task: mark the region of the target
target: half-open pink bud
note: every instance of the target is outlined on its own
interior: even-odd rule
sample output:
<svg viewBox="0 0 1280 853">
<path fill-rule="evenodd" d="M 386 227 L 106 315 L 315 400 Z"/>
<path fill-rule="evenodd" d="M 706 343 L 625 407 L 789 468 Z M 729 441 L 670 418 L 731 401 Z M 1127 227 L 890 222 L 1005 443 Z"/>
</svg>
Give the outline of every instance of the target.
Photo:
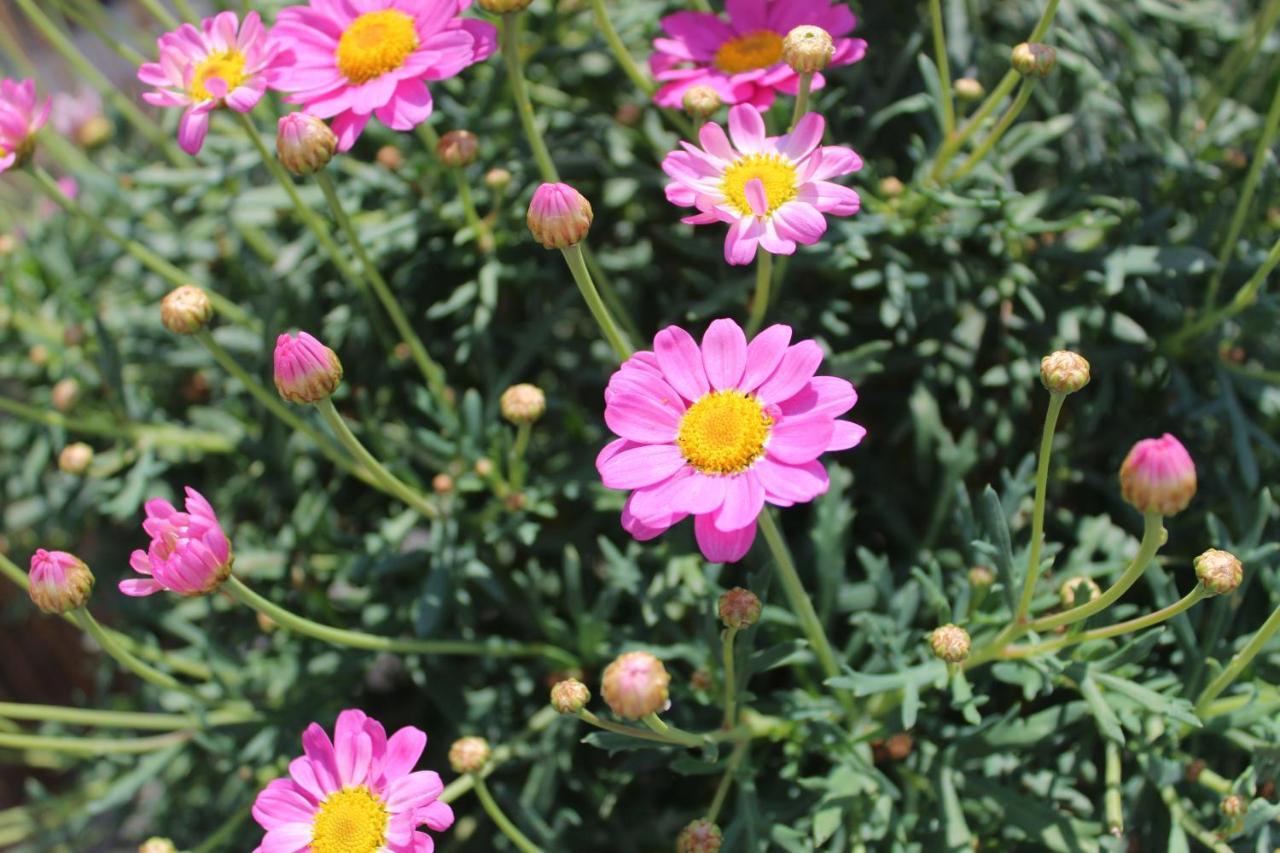
<svg viewBox="0 0 1280 853">
<path fill-rule="evenodd" d="M 31 558 L 29 572 L 29 595 L 34 604 L 45 613 L 56 614 L 69 612 L 87 604 L 94 584 L 94 576 L 85 563 L 75 556 L 67 552 L 38 549 Z"/>
<path fill-rule="evenodd" d="M 1125 459 L 1120 470 L 1120 482 L 1124 499 L 1143 513 L 1156 512 L 1164 516 L 1171 516 L 1185 509 L 1196 492 L 1197 484 L 1195 465 L 1185 447 L 1173 436 L 1167 433 L 1161 437 L 1142 440 L 1135 444 Z"/>
<path fill-rule="evenodd" d="M 627 719 L 640 719 L 665 709 L 668 703 L 668 689 L 670 677 L 661 661 L 648 652 L 630 652 L 617 657 L 605 670 L 602 683 L 602 694 L 605 701 L 617 716 Z"/>
<path fill-rule="evenodd" d="M 305 331 L 293 336 L 286 333 L 279 336 L 274 352 L 274 382 L 281 397 L 288 401 L 301 404 L 315 403 L 328 398 L 336 389 L 343 375 L 343 367 L 335 352 Z"/>
<path fill-rule="evenodd" d="M 534 193 L 527 213 L 527 224 L 535 239 L 547 249 L 564 249 L 580 243 L 587 235 L 593 220 L 593 211 L 589 202 L 575 188 L 563 183 L 543 183 Z"/>
</svg>

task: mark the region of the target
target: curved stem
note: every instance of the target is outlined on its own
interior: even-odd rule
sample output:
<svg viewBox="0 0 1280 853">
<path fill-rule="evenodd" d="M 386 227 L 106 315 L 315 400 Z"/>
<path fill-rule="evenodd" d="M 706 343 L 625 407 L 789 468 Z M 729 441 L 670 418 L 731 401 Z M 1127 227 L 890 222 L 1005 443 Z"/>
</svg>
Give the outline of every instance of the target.
<svg viewBox="0 0 1280 853">
<path fill-rule="evenodd" d="M 734 642 L 737 632 L 735 628 L 726 628 L 722 635 L 722 650 L 724 673 L 724 715 L 723 728 L 732 728 L 735 723 L 736 711 L 736 695 Z"/>
<path fill-rule="evenodd" d="M 1262 626 L 1222 671 L 1202 692 L 1195 705 L 1197 715 L 1201 715 L 1211 702 L 1218 696 L 1234 681 L 1280 629 L 1280 607 L 1277 607 Z"/>
<path fill-rule="evenodd" d="M 591 712 L 584 709 L 578 713 L 578 717 L 585 722 L 603 730 L 640 739 L 645 740 L 680 746 L 686 746 L 683 742 L 664 733 L 621 724 L 603 719 Z"/>
<path fill-rule="evenodd" d="M 1048 472 L 1054 434 L 1059 415 L 1066 398 L 1065 394 L 1051 393 L 1042 433 L 1036 477 L 1031 539 L 1028 562 L 1021 599 L 1014 618 L 1015 623 L 1023 622 L 1030 609 L 1040 571 L 1040 556 L 1042 546 Z"/>
<path fill-rule="evenodd" d="M 110 754 L 140 754 L 182 744 L 192 739 L 194 733 L 188 730 L 150 737 L 122 739 L 96 738 L 81 738 L 65 736 L 50 736 L 0 732 L 0 748 L 31 750 L 45 750 L 87 756 Z"/>
<path fill-rule="evenodd" d="M 771 295 L 773 260 L 772 254 L 759 248 L 756 266 L 756 285 L 746 330 L 747 338 L 753 337 L 761 328 L 767 313 Z"/>
<path fill-rule="evenodd" d="M 552 183 L 559 183 L 559 174 L 550 155 L 537 124 L 528 92 L 519 51 L 520 12 L 504 14 L 501 21 L 501 46 L 507 70 L 509 84 L 519 117 L 527 139 L 544 181 Z"/>
<path fill-rule="evenodd" d="M 1202 584 L 1198 584 L 1193 590 L 1177 602 L 1152 613 L 1112 625 L 1031 645 L 1008 647 L 999 654 L 1003 658 L 1023 658 L 1052 651 L 1085 642 L 1111 638 L 1120 636 L 1157 625 L 1189 609 L 1208 595 Z"/>
<path fill-rule="evenodd" d="M 1236 294 L 1231 301 L 1187 324 L 1170 338 L 1167 348 L 1175 352 L 1179 351 L 1186 342 L 1214 328 L 1222 322 L 1242 312 L 1253 305 L 1268 276 L 1280 263 L 1280 240 L 1277 240 L 1256 272 Z"/>
<path fill-rule="evenodd" d="M 442 655 L 466 655 L 504 657 L 541 657 L 563 666 L 573 666 L 577 663 L 572 656 L 560 649 L 543 644 L 530 644 L 501 640 L 479 641 L 402 639 L 379 636 L 321 624 L 298 615 L 256 593 L 232 574 L 223 587 L 234 597 L 254 610 L 266 616 L 283 628 L 335 645 L 367 650 L 407 654 Z"/>
<path fill-rule="evenodd" d="M 629 343 L 614 321 L 595 286 L 586 265 L 580 245 L 573 245 L 561 251 L 581 293 L 606 340 L 613 349 L 620 362 L 629 359 L 633 351 Z"/>
<path fill-rule="evenodd" d="M 541 849 L 528 839 L 510 820 L 505 814 L 488 789 L 483 777 L 478 774 L 470 774 L 472 779 L 475 792 L 485 811 L 502 832 L 512 843 L 516 848 L 524 853 L 541 853 Z"/>
<path fill-rule="evenodd" d="M 1026 78 L 1011 105 L 1001 117 L 993 129 L 955 172 L 948 176 L 946 180 L 956 180 L 966 175 L 986 157 L 1025 107 L 1035 87 L 1035 78 Z"/>
<path fill-rule="evenodd" d="M 139 659 L 127 650 L 93 618 L 87 610 L 81 608 L 73 614 L 82 628 L 93 637 L 105 653 L 116 659 L 124 667 L 138 677 L 147 682 L 159 687 L 180 692 L 202 704 L 206 702 L 205 698 L 190 687 L 178 681 L 172 676 L 155 669 Z"/>
<path fill-rule="evenodd" d="M 674 743 L 695 748 L 700 747 L 705 743 L 704 737 L 684 731 L 676 727 L 668 725 L 655 713 L 650 713 L 641 719 L 651 731 L 671 739 Z"/>
<path fill-rule="evenodd" d="M 256 712 L 246 709 L 219 709 L 201 717 L 193 714 L 128 712 L 33 704 L 0 702 L 0 718 L 64 723 L 69 725 L 168 731 L 172 730 L 209 728 L 253 722 L 261 719 Z"/>
<path fill-rule="evenodd" d="M 955 129 L 955 111 L 950 68 L 940 0 L 929 0 L 929 8 L 935 55 L 935 61 L 939 77 L 944 139 L 949 138 Z"/>
<path fill-rule="evenodd" d="M 729 758 L 723 775 L 706 815 L 706 820 L 711 823 L 716 823 L 731 787 L 737 771 L 743 760 L 750 745 L 750 741 L 743 740 L 736 745 Z"/>
</svg>

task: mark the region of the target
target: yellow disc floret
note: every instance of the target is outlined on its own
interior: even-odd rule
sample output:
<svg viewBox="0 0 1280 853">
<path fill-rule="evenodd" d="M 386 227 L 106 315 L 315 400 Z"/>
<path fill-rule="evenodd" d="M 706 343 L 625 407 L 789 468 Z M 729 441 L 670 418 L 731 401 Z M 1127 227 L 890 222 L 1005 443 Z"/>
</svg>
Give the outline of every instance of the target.
<svg viewBox="0 0 1280 853">
<path fill-rule="evenodd" d="M 769 67 L 782 60 L 784 36 L 771 30 L 759 30 L 727 41 L 717 50 L 714 61 L 715 66 L 720 70 L 730 74 L 740 73 Z"/>
<path fill-rule="evenodd" d="M 780 155 L 775 153 L 757 153 L 744 156 L 732 163 L 725 171 L 721 188 L 727 202 L 740 216 L 751 216 L 755 214 L 746 198 L 746 185 L 753 180 L 760 180 L 763 185 L 767 203 L 766 215 L 770 215 L 783 205 L 797 196 L 797 173 L 795 167 Z"/>
<path fill-rule="evenodd" d="M 755 396 L 736 390 L 722 390 L 705 394 L 687 410 L 680 423 L 676 441 L 685 459 L 696 469 L 706 474 L 734 474 L 744 471 L 763 455 L 773 421 Z"/>
<path fill-rule="evenodd" d="M 314 818 L 310 850 L 314 853 L 375 853 L 385 845 L 389 814 L 384 803 L 365 786 L 345 788 L 330 795 L 321 805 Z"/>
<path fill-rule="evenodd" d="M 393 8 L 359 15 L 340 37 L 336 55 L 339 70 L 352 84 L 362 84 L 400 67 L 419 45 L 414 19 L 409 15 Z"/>
<path fill-rule="evenodd" d="M 207 81 L 211 79 L 220 79 L 226 84 L 226 92 L 231 92 L 244 82 L 245 56 L 235 49 L 211 54 L 196 66 L 190 86 L 189 93 L 193 100 L 209 100 L 216 97 L 207 87 Z"/>
</svg>

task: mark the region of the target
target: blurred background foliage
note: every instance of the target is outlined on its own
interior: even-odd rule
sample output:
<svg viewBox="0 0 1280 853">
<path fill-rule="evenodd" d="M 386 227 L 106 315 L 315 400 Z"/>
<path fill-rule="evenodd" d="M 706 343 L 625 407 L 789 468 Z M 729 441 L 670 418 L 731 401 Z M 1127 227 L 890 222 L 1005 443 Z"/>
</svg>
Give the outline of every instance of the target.
<svg viewBox="0 0 1280 853">
<path fill-rule="evenodd" d="M 813 677 L 793 619 L 772 591 L 761 544 L 738 566 L 704 564 L 685 525 L 642 547 L 618 526 L 622 495 L 601 488 L 592 461 L 605 440 L 602 391 L 613 365 L 559 258 L 529 240 L 522 215 L 536 177 L 496 58 L 434 87 L 437 131 L 466 127 L 480 136 L 480 160 L 467 173 L 497 243 L 485 252 L 466 225 L 451 179 L 416 137 L 373 128 L 330 169 L 364 239 L 457 394 L 458 420 L 434 406 L 380 310 L 327 262 L 236 126 L 221 114 L 201 156 L 172 163 L 109 107 L 111 141 L 87 153 L 45 135 L 42 163 L 77 180 L 82 204 L 249 311 L 257 328 L 217 323 L 213 337 L 267 384 L 275 334 L 308 328 L 341 354 L 347 377 L 336 401 L 378 457 L 425 491 L 440 471 L 455 478 L 442 520 L 428 522 L 338 470 L 261 406 L 195 342 L 165 332 L 157 308 L 169 285 L 36 195 L 22 174 L 1 179 L 0 478 L 5 554 L 22 566 L 36 546 L 75 550 L 98 574 L 94 612 L 126 634 L 211 666 L 213 694 L 247 698 L 266 715 L 263 724 L 219 729 L 145 756 L 83 758 L 2 750 L 0 841 L 27 850 L 117 850 L 164 833 L 185 849 L 250 849 L 260 834 L 246 813 L 259 786 L 282 771 L 307 723 L 359 706 L 391 727 L 413 723 L 431 734 L 426 766 L 442 770 L 453 737 L 478 733 L 515 751 L 489 782 L 515 821 L 548 849 L 659 851 L 709 802 L 727 758 L 628 748 L 565 720 L 527 729 L 558 673 L 548 661 L 371 655 L 272 630 L 226 597 L 127 599 L 117 594 L 146 498 L 200 488 L 233 533 L 237 573 L 270 597 L 318 620 L 390 635 L 538 640 L 569 650 L 594 692 L 604 663 L 630 647 L 659 653 L 673 674 L 673 722 L 697 730 L 718 724 L 717 592 L 745 584 L 766 598 L 765 620 L 743 636 L 751 708 L 775 720 L 768 739 L 754 743 L 722 819 L 728 850 L 1186 849 L 1196 821 L 1240 851 L 1275 847 L 1280 651 L 1273 643 L 1248 673 L 1249 703 L 1188 734 L 1186 701 L 1280 602 L 1273 502 L 1280 409 L 1280 310 L 1272 292 L 1198 336 L 1174 338 L 1204 308 L 1210 280 L 1220 274 L 1222 304 L 1255 272 L 1280 234 L 1277 150 L 1254 150 L 1280 79 L 1276 3 L 1064 0 L 1048 37 L 1059 63 L 998 147 L 966 178 L 937 185 L 925 179 L 942 136 L 925 3 L 856 5 L 868 58 L 832 72 L 814 107 L 829 118 L 828 141 L 854 145 L 868 163 L 855 182 L 865 209 L 792 258 L 771 317 L 822 343 L 829 371 L 856 383 L 865 443 L 829 459 L 831 494 L 784 514 L 787 537 L 870 714 L 853 738 L 832 721 L 833 702 Z M 753 274 L 723 264 L 718 229 L 691 230 L 664 199 L 659 161 L 677 138 L 617 68 L 582 1 L 534 2 L 524 37 L 533 97 L 559 170 L 595 204 L 591 246 L 646 343 L 662 325 L 744 316 Z M 1046 609 L 1065 576 L 1113 577 L 1134 550 L 1140 517 L 1120 500 L 1114 472 L 1134 440 L 1174 431 L 1197 459 L 1201 490 L 1189 510 L 1168 522 L 1170 544 L 1114 614 L 1118 619 L 1168 604 L 1195 585 L 1190 559 L 1206 547 L 1231 548 L 1246 564 L 1246 585 L 1135 641 L 980 669 L 964 690 L 939 691 L 923 638 L 938 623 L 958 620 L 977 636 L 1007 620 L 1001 588 L 976 601 L 968 568 L 1024 564 L 1035 451 L 1047 398 L 1036 376 L 1039 356 L 1065 345 L 1093 362 L 1093 384 L 1067 402 L 1051 470 L 1047 553 L 1056 559 L 1036 605 Z M 133 681 L 9 585 L 0 589 L 5 699 L 151 711 L 174 699 Z M 1043 10 L 1040 2 L 943 2 L 952 74 L 994 85 Z M 529 448 L 527 483 L 517 498 L 473 473 L 481 456 L 504 464 L 515 434 L 497 415 L 499 393 L 517 380 L 539 383 L 550 403 Z M 113 33 L 112 46 L 84 49 L 134 99 L 129 52 L 151 57 L 160 26 L 136 8 L 72 4 Z M 5 73 L 24 77 L 33 59 L 45 94 L 82 85 L 5 4 Z M 444 851 L 508 849 L 472 799 L 459 800 L 457 826 L 436 840 Z M 671 1 L 607 4 L 631 51 L 643 58 Z M 1126 838 L 1109 837 L 1103 811 L 1106 743 L 1120 746 Z M 79 438 L 97 450 L 87 477 L 58 472 L 58 452 Z M 1259 181 L 1241 231 L 1217 264 L 1249 170 Z M 1235 826 L 1216 809 L 1229 789 L 1260 799 Z M 480 176 L 497 166 L 515 174 L 508 192 L 486 188 Z M 152 428 L 163 423 L 200 431 L 199 447 Z M 281 105 L 264 102 L 254 119 L 268 133 Z M 83 46 L 98 40 L 68 15 L 61 21 Z M 269 22 L 283 3 L 253 2 Z M 321 210 L 321 194 L 307 181 L 302 196 Z"/>
</svg>

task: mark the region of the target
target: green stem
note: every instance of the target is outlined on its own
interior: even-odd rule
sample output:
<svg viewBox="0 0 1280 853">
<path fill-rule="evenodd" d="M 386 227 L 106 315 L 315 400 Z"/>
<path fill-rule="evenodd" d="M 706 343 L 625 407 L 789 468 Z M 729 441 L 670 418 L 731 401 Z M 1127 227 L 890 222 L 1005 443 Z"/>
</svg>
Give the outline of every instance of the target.
<svg viewBox="0 0 1280 853">
<path fill-rule="evenodd" d="M 1171 817 L 1186 833 L 1191 835 L 1215 853 L 1232 853 L 1232 848 L 1221 840 L 1217 835 L 1202 825 L 1191 816 L 1180 802 L 1176 789 L 1171 785 L 1158 785 L 1160 796 L 1169 812 Z"/>
<path fill-rule="evenodd" d="M 1280 607 L 1277 607 L 1261 627 L 1222 671 L 1203 691 L 1197 701 L 1195 707 L 1198 715 L 1234 681 L 1280 629 Z"/>
<path fill-rule="evenodd" d="M 1025 658 L 1085 642 L 1117 637 L 1157 625 L 1189 609 L 1208 595 L 1202 584 L 1198 584 L 1193 590 L 1177 602 L 1152 613 L 1112 625 L 1063 637 L 1032 645 L 1008 647 L 1001 652 L 1001 658 Z"/>
<path fill-rule="evenodd" d="M 109 34 L 102 21 L 103 10 L 101 5 L 91 0 L 77 0 L 73 3 L 63 0 L 59 4 L 62 11 L 72 22 L 90 32 L 104 45 L 131 66 L 140 66 L 149 60 L 123 39 Z"/>
<path fill-rule="evenodd" d="M 171 0 L 179 14 L 185 21 L 194 23 L 199 21 L 200 18 L 186 0 Z"/>
<path fill-rule="evenodd" d="M 529 97 L 519 52 L 520 12 L 504 14 L 501 21 L 501 44 L 506 66 L 510 88 L 523 129 L 544 181 L 552 183 L 559 183 L 559 174 L 550 155 L 537 124 L 531 101 Z"/>
<path fill-rule="evenodd" d="M 471 229 L 476 240 L 477 247 L 486 254 L 492 251 L 494 246 L 491 230 L 478 213 L 474 198 L 465 170 L 458 168 L 450 169 L 454 180 L 458 196 L 463 208 L 464 218 Z"/>
<path fill-rule="evenodd" d="M 202 717 L 193 714 L 128 712 L 33 704 L 0 702 L 0 718 L 64 723 L 68 725 L 167 731 L 182 729 L 200 729 L 254 722 L 261 719 L 256 712 L 245 709 L 218 709 Z"/>
<path fill-rule="evenodd" d="M 812 80 L 812 73 L 801 73 L 799 77 L 798 90 L 792 118 L 789 127 L 789 131 L 794 131 L 800 120 L 809 110 Z"/>
<path fill-rule="evenodd" d="M 753 337 L 761 328 L 766 317 L 771 296 L 773 255 L 762 248 L 758 250 L 756 269 L 756 285 L 746 329 L 747 338 Z"/>
<path fill-rule="evenodd" d="M 0 733 L 0 748 L 62 752 L 89 757 L 108 754 L 141 754 L 181 744 L 190 740 L 195 734 L 188 730 L 150 737 L 122 739 L 96 738 L 81 738 L 65 736 L 50 736 L 10 733 Z"/>
<path fill-rule="evenodd" d="M 1267 6 L 1263 8 L 1251 26 L 1245 28 L 1247 37 L 1239 41 L 1221 66 L 1222 72 L 1219 82 L 1212 86 L 1201 111 L 1205 126 L 1212 124 L 1226 94 L 1236 92 L 1240 74 L 1248 67 L 1265 41 L 1266 35 L 1272 31 L 1280 17 L 1280 0 L 1270 0 Z"/>
<path fill-rule="evenodd" d="M 955 172 L 948 176 L 946 180 L 956 180 L 965 176 L 986 157 L 1025 107 L 1035 87 L 1036 82 L 1035 78 L 1026 78 L 1012 103 L 988 135 Z"/>
<path fill-rule="evenodd" d="M 651 731 L 669 738 L 675 743 L 694 748 L 700 747 L 705 744 L 705 739 L 701 736 L 686 732 L 676 727 L 668 725 L 655 713 L 650 713 L 641 719 Z"/>
<path fill-rule="evenodd" d="M 491 756 L 485 770 L 486 774 L 492 773 L 495 768 L 513 758 L 516 752 L 516 746 L 545 730 L 562 717 L 555 709 L 548 705 L 537 712 L 530 718 L 523 732 L 503 743 L 493 748 Z M 439 800 L 446 803 L 453 803 L 461 796 L 474 788 L 472 775 L 463 775 L 449 783 L 439 795 Z"/>
<path fill-rule="evenodd" d="M 133 441 L 142 446 L 191 449 L 209 453 L 232 453 L 237 446 L 224 435 L 169 425 L 123 424 L 108 424 L 70 418 L 58 412 L 38 408 L 4 397 L 0 397 L 0 411 L 38 423 L 76 433 Z"/>
<path fill-rule="evenodd" d="M 274 603 L 255 592 L 233 575 L 224 586 L 228 593 L 252 609 L 266 616 L 283 628 L 335 645 L 373 651 L 405 654 L 543 658 L 562 666 L 576 666 L 573 656 L 557 648 L 544 644 L 521 643 L 497 639 L 482 641 L 400 639 L 380 636 L 321 624 L 298 615 Z"/>
<path fill-rule="evenodd" d="M 157 0 L 140 0 L 140 3 L 155 20 L 167 29 L 176 29 L 181 22 L 174 16 Z"/>
<path fill-rule="evenodd" d="M 1233 214 L 1226 237 L 1217 257 L 1217 265 L 1210 281 L 1204 304 L 1205 311 L 1213 308 L 1229 260 L 1236 248 L 1252 203 L 1263 169 L 1269 158 L 1269 152 L 1280 127 L 1280 84 L 1277 84 L 1264 124 L 1262 134 L 1254 150 L 1253 158 Z"/>
<path fill-rule="evenodd" d="M 736 695 L 734 642 L 737 632 L 735 628 L 727 628 L 722 634 L 722 650 L 724 674 L 724 713 L 723 728 L 731 728 L 735 725 L 736 711 Z"/>
<path fill-rule="evenodd" d="M 1170 338 L 1167 348 L 1175 352 L 1179 351 L 1186 342 L 1214 328 L 1222 322 L 1242 312 L 1252 306 L 1267 278 L 1280 262 L 1280 240 L 1277 240 L 1256 272 L 1235 295 L 1231 301 L 1218 308 L 1203 315 L 1197 320 L 1187 324 Z"/>
<path fill-rule="evenodd" d="M 1123 803 L 1121 791 L 1122 779 L 1122 767 L 1120 745 L 1108 738 L 1105 742 L 1105 812 L 1109 833 L 1118 838 L 1123 836 L 1124 830 Z"/>
<path fill-rule="evenodd" d="M 738 770 L 749 748 L 750 741 L 743 740 L 736 745 L 729 758 L 725 770 L 706 815 L 706 820 L 711 823 L 716 823 Z"/>
<path fill-rule="evenodd" d="M 107 632 L 86 609 L 81 608 L 73 613 L 80 627 L 91 635 L 103 650 L 136 676 L 147 682 L 164 689 L 180 692 L 203 705 L 207 700 L 190 687 L 176 680 L 173 676 L 155 669 L 139 659 L 117 642 L 114 636 Z"/>
<path fill-rule="evenodd" d="M 315 174 L 315 180 L 320 187 L 339 226 L 347 236 L 361 264 L 365 278 L 386 310 L 403 342 L 409 347 L 413 358 L 442 411 L 451 413 L 453 409 L 446 384 L 444 371 L 430 356 L 388 284 L 381 274 L 364 247 L 359 234 L 342 205 L 331 178 L 324 171 Z"/>
<path fill-rule="evenodd" d="M 585 722 L 603 730 L 626 736 L 634 737 L 639 739 L 680 746 L 686 746 L 683 742 L 666 734 L 617 723 L 603 719 L 591 712 L 584 709 L 576 715 Z"/>
<path fill-rule="evenodd" d="M 541 853 L 541 849 L 528 839 L 510 820 L 505 814 L 488 789 L 483 777 L 478 774 L 470 774 L 473 782 L 475 792 L 485 811 L 502 832 L 512 843 L 516 848 L 524 853 Z"/>
<path fill-rule="evenodd" d="M 532 430 L 532 424 L 528 422 L 522 422 L 517 427 L 516 439 L 509 456 L 509 476 L 512 489 L 518 491 L 523 487 L 526 469 L 524 460 Z"/>
<path fill-rule="evenodd" d="M 323 417 L 337 435 L 342 444 L 371 476 L 371 484 L 383 492 L 404 502 L 426 517 L 439 518 L 439 510 L 426 497 L 396 477 L 375 458 L 351 431 L 329 397 L 314 404 Z"/>
<path fill-rule="evenodd" d="M 600 328 L 602 333 L 620 361 L 629 359 L 633 351 L 629 343 L 614 321 L 595 286 L 586 266 L 581 246 L 576 244 L 563 250 L 562 253 L 573 277 L 587 305 Z"/>
<path fill-rule="evenodd" d="M 955 132 L 955 111 L 950 68 L 940 0 L 929 0 L 929 7 L 934 46 L 935 58 L 941 89 L 940 93 L 943 118 L 944 139 L 950 137 Z"/>
<path fill-rule="evenodd" d="M 1048 473 L 1055 427 L 1067 395 L 1060 393 L 1051 393 L 1042 432 L 1036 479 L 1031 538 L 1028 562 L 1022 594 L 1014 619 L 1017 624 L 1023 622 L 1029 613 L 1040 571 L 1040 557 L 1042 545 Z"/>
</svg>

